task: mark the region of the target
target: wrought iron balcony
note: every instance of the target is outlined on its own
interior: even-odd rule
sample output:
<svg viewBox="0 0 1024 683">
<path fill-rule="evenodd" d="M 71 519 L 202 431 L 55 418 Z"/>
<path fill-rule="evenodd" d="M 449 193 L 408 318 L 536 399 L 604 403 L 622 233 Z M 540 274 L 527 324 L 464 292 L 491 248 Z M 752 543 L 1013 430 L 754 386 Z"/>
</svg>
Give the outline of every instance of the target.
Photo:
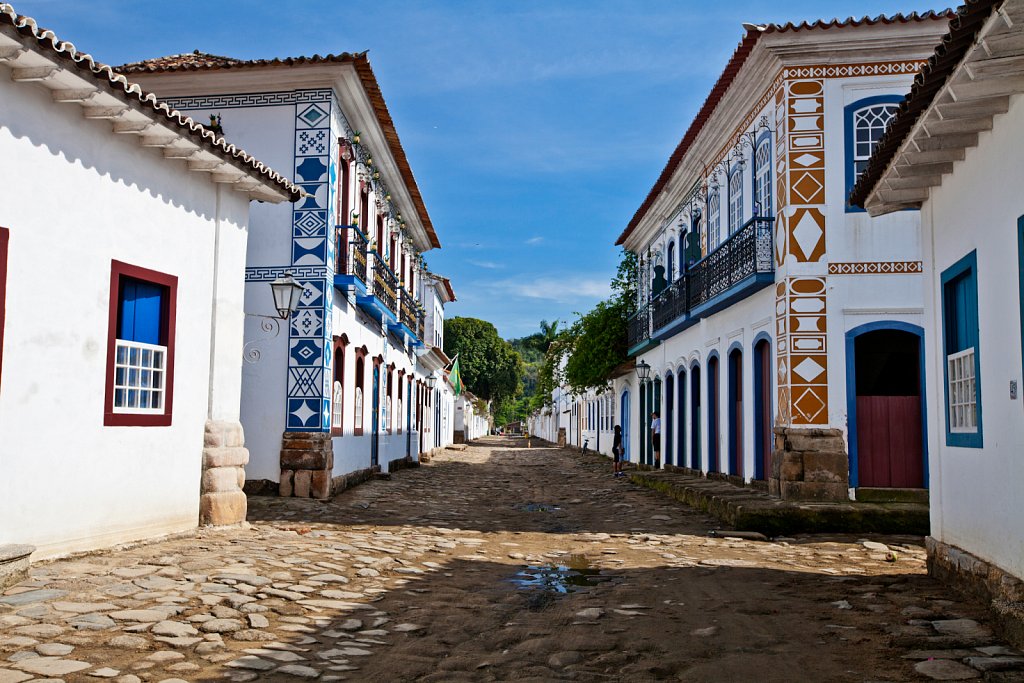
<svg viewBox="0 0 1024 683">
<path fill-rule="evenodd" d="M 335 281 L 337 285 L 356 285 L 360 292 L 365 293 L 367 281 L 367 266 L 368 238 L 355 226 L 337 226 L 336 231 L 336 270 Z"/>
<path fill-rule="evenodd" d="M 646 342 L 666 338 L 687 326 L 724 308 L 770 284 L 774 280 L 773 218 L 757 217 L 751 219 L 710 254 L 684 271 L 673 283 L 630 318 L 628 326 L 628 343 L 632 353 L 638 353 Z"/>
<path fill-rule="evenodd" d="M 425 315 L 421 306 L 404 287 L 399 287 L 398 322 L 389 326 L 394 333 L 405 338 L 406 342 L 416 345 L 422 345 L 423 327 Z"/>
<path fill-rule="evenodd" d="M 375 252 L 371 252 L 373 256 L 373 271 L 372 294 L 383 302 L 387 309 L 393 313 L 397 313 L 398 279 L 383 259 Z"/>
</svg>

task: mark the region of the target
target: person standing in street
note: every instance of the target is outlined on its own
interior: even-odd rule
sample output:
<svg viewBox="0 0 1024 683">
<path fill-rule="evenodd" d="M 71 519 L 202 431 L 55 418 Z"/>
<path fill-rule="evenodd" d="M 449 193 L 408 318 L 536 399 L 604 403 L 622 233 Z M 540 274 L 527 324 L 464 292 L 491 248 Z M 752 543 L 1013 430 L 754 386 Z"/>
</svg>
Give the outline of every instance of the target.
<svg viewBox="0 0 1024 683">
<path fill-rule="evenodd" d="M 652 441 L 654 460 L 654 468 L 660 469 L 661 430 L 661 423 L 659 415 L 656 411 L 651 413 L 651 425 Z"/>
<path fill-rule="evenodd" d="M 613 476 L 618 477 L 624 476 L 622 469 L 622 459 L 624 455 L 622 432 L 621 425 L 615 425 L 614 430 L 613 446 L 612 450 L 613 458 Z"/>
</svg>

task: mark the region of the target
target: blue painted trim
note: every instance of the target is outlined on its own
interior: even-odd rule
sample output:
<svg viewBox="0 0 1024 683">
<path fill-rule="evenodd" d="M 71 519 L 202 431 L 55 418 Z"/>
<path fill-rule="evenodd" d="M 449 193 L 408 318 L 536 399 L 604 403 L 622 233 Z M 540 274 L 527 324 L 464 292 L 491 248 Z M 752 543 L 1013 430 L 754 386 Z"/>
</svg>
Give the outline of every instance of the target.
<svg viewBox="0 0 1024 683">
<path fill-rule="evenodd" d="M 676 416 L 675 375 L 671 370 L 665 373 L 662 385 L 664 396 L 664 413 L 662 433 L 663 437 L 662 452 L 664 464 L 669 465 L 673 464 L 675 430 L 673 428 L 673 422 Z"/>
<path fill-rule="evenodd" d="M 856 111 L 876 104 L 889 103 L 901 103 L 905 96 L 896 94 L 887 94 L 868 97 L 856 101 L 844 107 L 843 123 L 844 127 L 845 165 L 845 212 L 850 213 L 865 212 L 863 208 L 850 205 L 848 199 L 852 191 L 855 179 L 854 160 L 854 138 L 853 116 Z"/>
<path fill-rule="evenodd" d="M 632 358 L 660 345 L 661 341 L 653 337 L 653 334 L 652 337 L 643 341 L 631 348 L 627 352 L 627 356 Z"/>
<path fill-rule="evenodd" d="M 707 472 L 721 472 L 720 436 L 719 405 L 721 398 L 721 360 L 717 350 L 712 350 L 706 358 L 705 367 L 707 403 L 707 437 L 708 441 L 707 458 Z M 712 389 L 716 385 L 715 394 L 712 398 Z M 712 359 L 714 363 L 714 375 L 712 375 Z"/>
<path fill-rule="evenodd" d="M 761 290 L 773 284 L 775 280 L 774 272 L 752 274 L 724 292 L 677 318 L 670 323 L 653 331 L 651 340 L 665 340 L 699 323 L 701 319 L 709 317 L 714 314 L 731 306 Z M 628 355 L 634 355 L 632 348 Z"/>
<path fill-rule="evenodd" d="M 343 290 L 351 288 L 355 290 L 357 296 L 367 296 L 367 285 L 360 279 L 354 275 L 336 274 L 334 277 L 334 287 Z"/>
<path fill-rule="evenodd" d="M 701 364 L 695 359 L 690 366 L 690 380 L 688 389 L 690 400 L 690 413 L 689 417 L 690 425 L 690 467 L 697 470 L 701 469 L 702 452 L 701 435 L 701 417 L 697 411 L 697 405 L 704 405 L 700 395 L 702 387 L 701 378 Z M 696 393 L 698 401 L 694 401 L 694 393 Z"/>
<path fill-rule="evenodd" d="M 688 404 L 689 377 L 686 369 L 680 367 L 676 372 L 675 386 L 676 390 L 676 402 L 675 409 L 678 427 L 676 435 L 676 466 L 686 466 L 688 461 L 687 457 L 688 435 L 687 425 L 689 417 L 687 410 Z"/>
<path fill-rule="evenodd" d="M 629 436 L 630 414 L 630 393 L 628 389 L 624 389 L 620 395 L 620 414 L 619 425 L 622 429 L 622 434 L 623 460 L 629 462 Z"/>
<path fill-rule="evenodd" d="M 739 379 L 742 384 L 743 366 L 743 345 L 739 342 L 732 342 L 726 354 L 728 387 L 727 396 L 728 454 L 728 468 L 733 475 L 743 476 L 743 466 L 742 459 L 738 457 L 740 445 L 734 438 L 738 422 L 742 433 L 743 414 L 737 414 L 736 405 L 736 380 L 733 376 L 733 354 L 739 352 Z M 737 471 L 731 471 L 735 463 Z"/>
<path fill-rule="evenodd" d="M 943 354 L 942 358 L 944 385 L 943 389 L 944 401 L 944 426 L 947 446 L 974 448 L 983 448 L 982 389 L 980 366 L 980 340 L 978 314 L 978 295 L 977 284 L 978 274 L 976 249 L 943 271 L 941 277 L 942 324 L 941 329 Z M 973 314 L 966 321 L 974 333 L 975 347 L 975 382 L 977 413 L 977 433 L 950 433 L 949 426 L 948 365 L 945 360 L 949 354 L 947 347 L 946 320 L 947 303 L 946 294 L 946 287 L 949 282 L 969 272 L 972 284 Z"/>
<path fill-rule="evenodd" d="M 922 432 L 923 486 L 928 489 L 929 478 L 926 375 L 924 336 L 924 328 L 901 321 L 878 321 L 857 326 L 848 331 L 845 336 L 845 346 L 847 386 L 847 423 L 849 458 L 849 481 L 852 488 L 859 487 L 859 466 L 857 429 L 855 343 L 856 338 L 866 333 L 882 330 L 894 330 L 906 332 L 917 336 L 919 341 L 919 372 Z"/>
<path fill-rule="evenodd" d="M 764 469 L 764 453 L 760 452 L 763 444 L 762 423 L 760 419 L 760 413 L 764 410 L 763 401 L 763 389 L 761 385 L 763 374 L 762 360 L 757 351 L 758 346 L 763 342 L 768 343 L 769 353 L 771 359 L 772 339 L 769 333 L 763 331 L 754 336 L 751 347 L 752 361 L 753 415 L 754 432 L 753 436 L 754 448 L 753 456 L 754 460 L 754 479 L 764 480 L 766 476 Z M 776 393 L 773 385 L 769 390 L 769 415 L 775 416 L 774 410 Z M 775 372 L 769 372 L 769 378 L 774 377 Z M 774 416 L 771 424 L 774 425 Z"/>
<path fill-rule="evenodd" d="M 373 295 L 357 296 L 357 305 L 379 322 L 390 324 L 394 324 L 398 322 L 395 315 L 384 303 L 381 299 Z"/>
<path fill-rule="evenodd" d="M 728 224 L 727 231 L 729 237 L 736 232 L 745 224 L 743 206 L 743 173 L 737 161 L 730 168 L 726 179 L 727 199 L 726 203 L 727 211 L 727 220 Z M 731 218 L 732 190 L 732 179 L 737 170 L 739 180 L 740 210 L 739 223 L 734 229 Z"/>
<path fill-rule="evenodd" d="M 1022 353 L 1022 366 L 1024 366 L 1024 216 L 1020 216 L 1017 223 L 1018 233 L 1018 252 L 1019 274 L 1019 287 L 1018 291 L 1020 315 Z"/>
</svg>

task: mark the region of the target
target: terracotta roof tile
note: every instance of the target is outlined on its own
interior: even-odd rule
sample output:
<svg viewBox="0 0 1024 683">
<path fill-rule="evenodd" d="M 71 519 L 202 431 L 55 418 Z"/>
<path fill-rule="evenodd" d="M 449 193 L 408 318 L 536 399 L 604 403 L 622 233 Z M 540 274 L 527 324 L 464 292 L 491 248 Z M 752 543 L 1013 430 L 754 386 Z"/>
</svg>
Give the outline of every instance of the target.
<svg viewBox="0 0 1024 683">
<path fill-rule="evenodd" d="M 862 207 L 921 116 L 930 106 L 939 92 L 973 45 L 978 33 L 992 13 L 1002 4 L 1002 0 L 970 0 L 960 7 L 950 22 L 950 30 L 942 38 L 934 53 L 916 76 L 910 91 L 900 104 L 897 114 L 890 122 L 885 133 L 879 141 L 865 169 L 852 189 L 849 200 L 851 205 Z"/>
<path fill-rule="evenodd" d="M 139 85 L 128 80 L 109 66 L 96 61 L 88 54 L 78 51 L 72 43 L 60 40 L 52 31 L 40 28 L 33 18 L 18 14 L 9 3 L 0 3 L 0 25 L 10 25 L 19 33 L 35 41 L 39 49 L 62 62 L 64 67 L 82 76 L 88 76 L 99 81 L 117 97 L 134 102 L 150 110 L 160 122 L 178 130 L 208 151 L 213 153 L 240 169 L 257 176 L 264 182 L 275 186 L 293 202 L 298 200 L 303 194 L 302 190 L 285 177 L 234 145 L 228 143 L 221 137 L 157 99 L 153 94 L 144 92 Z"/>
<path fill-rule="evenodd" d="M 865 17 L 858 19 L 852 17 L 845 20 L 833 19 L 829 21 L 819 20 L 812 22 L 769 24 L 761 26 L 749 25 L 745 34 L 707 98 L 641 205 L 615 243 L 620 246 L 632 233 L 650 209 L 677 169 L 683 158 L 726 93 L 762 34 L 823 30 L 880 24 L 884 25 L 901 24 L 947 19 L 951 13 L 950 9 L 937 12 L 930 11 L 922 13 L 898 14 L 891 16 Z"/>
<path fill-rule="evenodd" d="M 243 60 L 196 51 L 189 53 L 157 58 L 122 65 L 116 69 L 121 73 L 161 73 L 278 67 L 289 67 L 318 64 L 333 64 L 352 63 L 371 104 L 403 180 L 413 201 L 414 207 L 433 247 L 437 249 L 441 246 L 391 116 L 365 52 L 332 54 L 269 59 Z"/>
</svg>

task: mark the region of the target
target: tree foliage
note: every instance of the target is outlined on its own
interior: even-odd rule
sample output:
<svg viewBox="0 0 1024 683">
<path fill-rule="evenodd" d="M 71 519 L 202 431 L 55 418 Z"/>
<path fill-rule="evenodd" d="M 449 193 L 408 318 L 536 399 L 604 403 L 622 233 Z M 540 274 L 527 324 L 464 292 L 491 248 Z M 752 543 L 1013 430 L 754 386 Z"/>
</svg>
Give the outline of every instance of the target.
<svg viewBox="0 0 1024 683">
<path fill-rule="evenodd" d="M 480 398 L 491 402 L 496 415 L 498 408 L 511 401 L 522 391 L 523 362 L 518 352 L 506 341 L 500 337 L 494 325 L 486 321 L 464 317 L 456 317 L 445 320 L 444 351 L 451 359 L 459 355 L 462 378 L 467 389 Z"/>
<path fill-rule="evenodd" d="M 565 366 L 565 380 L 574 393 L 582 393 L 589 389 L 601 389 L 605 387 L 614 370 L 627 359 L 627 326 L 628 310 L 618 298 L 613 297 L 599 303 L 588 313 L 579 317 L 572 327 L 572 349 Z"/>
</svg>

